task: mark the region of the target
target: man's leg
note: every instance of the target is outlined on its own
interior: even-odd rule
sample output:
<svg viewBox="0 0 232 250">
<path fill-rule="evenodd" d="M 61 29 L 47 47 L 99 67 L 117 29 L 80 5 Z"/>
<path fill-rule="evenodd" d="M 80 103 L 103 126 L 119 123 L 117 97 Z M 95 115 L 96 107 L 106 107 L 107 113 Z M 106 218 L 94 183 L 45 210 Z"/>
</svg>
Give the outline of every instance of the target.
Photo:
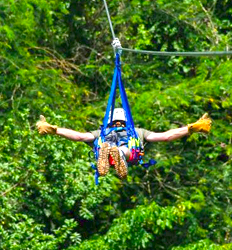
<svg viewBox="0 0 232 250">
<path fill-rule="evenodd" d="M 124 154 L 127 160 L 128 158 L 129 160 L 130 154 L 130 149 L 129 151 L 128 147 L 124 146 L 120 146 L 119 148 Z"/>
<path fill-rule="evenodd" d="M 116 145 L 117 141 L 117 135 L 115 131 L 113 131 L 105 137 L 105 141 L 102 145 L 99 151 L 99 154 L 97 166 L 99 174 L 102 176 L 106 175 L 108 173 L 110 165 L 109 162 L 109 157 L 110 149 L 111 147 Z"/>
<path fill-rule="evenodd" d="M 109 166 L 109 161 L 110 145 L 106 142 L 104 142 L 101 147 L 99 151 L 99 155 L 97 164 L 97 168 L 100 176 L 103 176 L 107 174 L 109 170 L 110 164 Z"/>
</svg>

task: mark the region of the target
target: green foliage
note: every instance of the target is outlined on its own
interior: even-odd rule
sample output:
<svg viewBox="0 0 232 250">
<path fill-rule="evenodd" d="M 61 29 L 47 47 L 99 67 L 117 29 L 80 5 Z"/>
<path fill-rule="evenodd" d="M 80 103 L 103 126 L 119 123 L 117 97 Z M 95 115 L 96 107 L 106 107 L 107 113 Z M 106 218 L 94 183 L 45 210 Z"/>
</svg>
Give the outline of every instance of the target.
<svg viewBox="0 0 232 250">
<path fill-rule="evenodd" d="M 89 131 L 98 128 L 104 115 L 112 79 L 114 54 L 110 45 L 112 38 L 102 1 L 46 0 L 0 1 L 0 170 L 0 248 L 9 250 L 24 249 L 70 249 L 165 249 L 170 250 L 231 249 L 232 235 L 232 206 L 231 133 L 232 113 L 231 61 L 229 57 L 198 58 L 176 57 L 159 57 L 123 52 L 121 57 L 123 77 L 135 122 L 138 126 L 159 132 L 178 127 L 193 122 L 207 111 L 213 119 L 212 132 L 208 135 L 195 134 L 178 141 L 146 145 L 146 159 L 155 158 L 158 163 L 146 171 L 138 166 L 130 167 L 128 179 L 124 181 L 117 179 L 112 169 L 108 176 L 101 178 L 98 187 L 94 182 L 94 174 L 89 165 L 89 145 L 79 142 L 73 142 L 54 136 L 39 136 L 34 125 L 42 113 L 50 123 L 80 131 Z M 226 0 L 200 1 L 135 0 L 131 1 L 108 1 L 115 32 L 123 47 L 162 51 L 180 51 L 231 50 L 231 2 Z"/>
<path fill-rule="evenodd" d="M 210 240 L 200 240 L 200 241 L 196 243 L 190 244 L 188 246 L 180 247 L 175 247 L 171 249 L 174 250 L 225 250 L 229 249 L 228 250 L 232 249 L 232 244 L 226 244 L 221 246 L 217 244 L 210 242 Z"/>
<path fill-rule="evenodd" d="M 81 245 L 80 249 L 93 249 L 95 245 L 100 249 L 146 249 L 150 246 L 151 248 L 151 240 L 154 240 L 154 235 L 162 234 L 165 229 L 173 229 L 173 224 L 178 224 L 182 225 L 189 209 L 191 209 L 191 203 L 187 203 L 179 204 L 175 207 L 160 207 L 154 202 L 148 205 L 139 206 L 135 209 L 126 211 L 124 215 L 119 218 L 114 220 L 111 227 L 107 233 L 104 237 L 99 237 L 95 240 L 89 240 L 85 242 Z M 156 242 L 156 243 L 157 249 L 163 246 Z"/>
<path fill-rule="evenodd" d="M 4 226 L 0 225 L 0 233 L 2 242 L 1 243 L 1 249 L 58 249 L 64 245 L 68 241 L 72 243 L 72 246 L 78 246 L 81 240 L 79 234 L 75 232 L 72 232 L 76 225 L 73 219 L 67 220 L 66 219 L 63 226 L 55 230 L 53 235 L 44 233 L 43 230 L 42 225 L 37 224 L 33 219 L 29 218 L 25 215 L 19 215 L 21 214 L 15 216 L 15 220 L 17 223 L 14 222 L 9 224 L 10 230 L 4 230 Z"/>
</svg>

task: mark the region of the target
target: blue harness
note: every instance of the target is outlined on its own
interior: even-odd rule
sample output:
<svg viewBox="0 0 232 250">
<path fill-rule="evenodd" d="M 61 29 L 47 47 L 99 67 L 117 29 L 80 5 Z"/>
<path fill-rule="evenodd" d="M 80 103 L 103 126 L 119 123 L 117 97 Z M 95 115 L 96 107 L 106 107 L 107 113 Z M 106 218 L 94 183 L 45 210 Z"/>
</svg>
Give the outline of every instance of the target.
<svg viewBox="0 0 232 250">
<path fill-rule="evenodd" d="M 118 131 L 126 131 L 127 137 L 125 140 L 125 145 L 127 145 L 131 153 L 131 155 L 129 163 L 133 164 L 140 164 L 147 168 L 151 165 L 155 165 L 156 161 L 150 159 L 149 163 L 142 164 L 142 156 L 141 151 L 143 151 L 143 147 L 134 126 L 134 124 L 126 93 L 124 86 L 122 82 L 120 57 L 118 53 L 116 53 L 115 66 L 113 78 L 111 88 L 110 95 L 109 97 L 105 115 L 103 120 L 103 124 L 101 127 L 100 137 L 94 141 L 94 152 L 96 160 L 98 161 L 99 151 L 103 142 L 105 142 L 105 137 L 113 131 L 117 132 Z M 112 121 L 114 108 L 115 108 L 116 92 L 117 86 L 119 89 L 122 105 L 123 110 L 124 108 L 126 119 L 126 126 L 118 128 L 119 127 L 111 128 L 113 123 Z M 95 181 L 98 185 L 98 180 L 99 174 L 96 165 L 92 163 L 91 166 L 95 171 Z"/>
</svg>

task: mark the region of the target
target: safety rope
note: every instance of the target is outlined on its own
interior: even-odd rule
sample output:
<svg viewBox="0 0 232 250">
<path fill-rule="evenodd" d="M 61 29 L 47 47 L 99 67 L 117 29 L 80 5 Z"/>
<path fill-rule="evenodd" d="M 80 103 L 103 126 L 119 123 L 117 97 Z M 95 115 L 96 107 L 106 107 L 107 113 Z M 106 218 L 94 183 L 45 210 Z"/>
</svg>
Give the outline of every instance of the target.
<svg viewBox="0 0 232 250">
<path fill-rule="evenodd" d="M 121 47 L 121 46 L 120 42 L 118 38 L 116 38 L 111 20 L 106 0 L 103 0 L 104 2 L 105 7 L 109 23 L 113 39 L 112 45 L 115 53 L 115 55 L 118 51 L 120 55 L 122 51 L 123 51 L 146 54 L 161 56 L 184 56 L 188 57 L 207 56 L 219 56 L 232 55 L 232 51 L 214 51 L 194 52 L 171 52 L 165 51 L 167 52 L 161 51 L 154 51 L 142 50 L 125 48 Z"/>
</svg>

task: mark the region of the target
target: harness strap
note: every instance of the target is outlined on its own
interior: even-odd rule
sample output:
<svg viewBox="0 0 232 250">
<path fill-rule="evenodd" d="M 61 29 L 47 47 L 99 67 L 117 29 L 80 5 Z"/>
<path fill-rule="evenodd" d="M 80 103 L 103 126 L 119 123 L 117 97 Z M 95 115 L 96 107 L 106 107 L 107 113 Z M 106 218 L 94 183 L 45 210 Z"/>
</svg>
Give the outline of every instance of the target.
<svg viewBox="0 0 232 250">
<path fill-rule="evenodd" d="M 148 163 L 146 163 L 140 164 L 145 168 L 149 168 L 151 166 L 156 164 L 158 162 L 156 160 L 152 159 L 150 159 Z"/>
<path fill-rule="evenodd" d="M 99 176 L 100 176 L 97 168 L 95 164 L 91 163 L 91 167 L 95 170 L 95 176 L 94 174 L 95 180 L 95 184 L 98 185 L 99 183 Z"/>
<path fill-rule="evenodd" d="M 135 134 L 134 124 L 129 105 L 126 93 L 124 86 L 122 82 L 121 71 L 121 66 L 119 53 L 116 53 L 115 66 L 113 79 L 111 87 L 110 95 L 109 97 L 105 115 L 103 121 L 103 125 L 101 128 L 101 135 L 104 139 L 104 137 L 106 133 L 106 129 L 108 125 L 112 125 L 113 112 L 115 105 L 116 94 L 117 84 L 119 87 L 120 95 L 122 102 L 123 109 L 125 110 L 127 122 L 126 120 L 126 128 L 128 136 L 128 137 L 131 136 L 136 138 L 137 139 L 138 137 L 136 133 Z"/>
</svg>

